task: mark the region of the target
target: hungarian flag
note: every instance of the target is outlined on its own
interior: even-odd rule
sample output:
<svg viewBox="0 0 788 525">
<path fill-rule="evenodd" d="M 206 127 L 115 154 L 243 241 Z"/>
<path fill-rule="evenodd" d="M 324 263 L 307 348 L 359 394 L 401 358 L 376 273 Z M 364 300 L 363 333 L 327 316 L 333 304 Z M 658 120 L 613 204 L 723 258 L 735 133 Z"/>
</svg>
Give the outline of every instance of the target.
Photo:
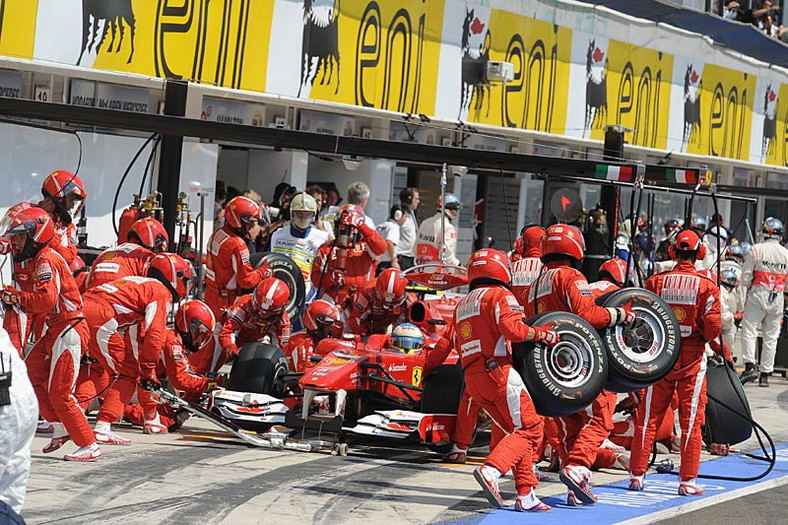
<svg viewBox="0 0 788 525">
<path fill-rule="evenodd" d="M 595 171 L 595 178 L 604 180 L 626 182 L 633 182 L 634 178 L 634 171 L 632 166 L 618 166 L 601 164 L 597 164 Z"/>
<path fill-rule="evenodd" d="M 666 171 L 666 178 L 668 182 L 683 184 L 697 184 L 698 172 L 695 170 L 688 170 L 668 168 Z"/>
</svg>

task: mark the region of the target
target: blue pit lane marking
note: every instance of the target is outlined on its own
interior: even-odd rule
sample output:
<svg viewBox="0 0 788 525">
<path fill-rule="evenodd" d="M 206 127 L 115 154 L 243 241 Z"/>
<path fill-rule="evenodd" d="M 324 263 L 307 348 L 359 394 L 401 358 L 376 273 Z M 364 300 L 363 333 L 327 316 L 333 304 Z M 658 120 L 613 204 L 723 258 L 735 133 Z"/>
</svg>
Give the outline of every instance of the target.
<svg viewBox="0 0 788 525">
<path fill-rule="evenodd" d="M 628 479 L 605 485 L 593 486 L 592 489 L 600 500 L 596 505 L 584 507 L 570 507 L 566 505 L 566 493 L 542 499 L 554 508 L 551 513 L 516 513 L 512 506 L 480 515 L 470 516 L 449 522 L 458 525 L 494 525 L 515 522 L 521 523 L 564 524 L 572 519 L 581 518 L 584 525 L 597 525 L 619 523 L 631 520 L 645 521 L 649 515 L 657 515 L 650 518 L 664 518 L 698 509 L 788 482 L 788 444 L 777 446 L 777 463 L 769 475 L 755 482 L 737 482 L 699 479 L 699 484 L 705 491 L 704 496 L 688 497 L 677 495 L 678 476 L 666 474 L 647 474 L 643 492 L 628 491 Z M 757 475 L 767 469 L 768 463 L 738 455 L 701 462 L 700 474 L 745 477 Z"/>
</svg>

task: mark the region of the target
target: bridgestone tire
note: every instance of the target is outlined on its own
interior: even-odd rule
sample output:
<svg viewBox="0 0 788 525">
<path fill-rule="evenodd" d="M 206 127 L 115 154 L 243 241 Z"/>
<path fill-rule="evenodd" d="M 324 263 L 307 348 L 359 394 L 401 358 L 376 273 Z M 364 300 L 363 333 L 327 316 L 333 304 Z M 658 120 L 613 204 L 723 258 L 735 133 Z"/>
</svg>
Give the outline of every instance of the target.
<svg viewBox="0 0 788 525">
<path fill-rule="evenodd" d="M 615 392 L 623 393 L 635 391 L 649 386 L 664 378 L 671 371 L 679 356 L 681 340 L 679 324 L 671 307 L 662 299 L 650 291 L 640 288 L 626 288 L 602 296 L 601 305 L 607 307 L 621 307 L 631 302 L 631 306 L 638 316 L 638 322 L 633 329 L 624 329 L 621 325 L 599 330 L 608 354 L 609 372 L 606 389 Z"/>
<path fill-rule="evenodd" d="M 421 412 L 425 414 L 457 414 L 464 387 L 464 374 L 459 362 L 453 365 L 441 365 L 432 373 L 424 378 L 421 405 Z M 428 448 L 437 453 L 444 454 L 450 450 L 452 444 L 444 445 L 429 444 Z"/>
<path fill-rule="evenodd" d="M 250 263 L 255 269 L 261 266 L 263 260 L 267 261 L 269 266 L 273 271 L 275 277 L 285 282 L 290 290 L 290 299 L 287 305 L 286 310 L 291 320 L 295 320 L 300 316 L 306 300 L 306 287 L 303 275 L 298 267 L 290 257 L 281 253 L 268 252 L 253 254 L 250 258 Z"/>
<path fill-rule="evenodd" d="M 750 438 L 753 431 L 752 422 L 738 414 L 745 414 L 751 419 L 751 412 L 744 388 L 731 365 L 709 361 L 706 374 L 708 400 L 705 413 L 705 425 L 703 433 L 703 439 L 706 444 L 717 443 L 735 445 Z"/>
<path fill-rule="evenodd" d="M 288 370 L 287 359 L 279 347 L 263 343 L 248 343 L 240 349 L 239 353 L 232 366 L 228 381 L 227 389 L 234 391 L 265 394 L 277 397 L 282 397 L 284 388 L 282 382 L 279 378 Z"/>
<path fill-rule="evenodd" d="M 521 343 L 513 345 L 514 368 L 521 376 L 539 414 L 549 417 L 556 417 L 573 413 L 590 405 L 603 389 L 607 376 L 608 364 L 605 348 L 596 330 L 587 322 L 574 314 L 563 312 L 547 312 L 525 321 L 532 326 L 550 326 L 559 333 L 560 342 L 553 347 L 548 347 L 543 344 Z"/>
</svg>

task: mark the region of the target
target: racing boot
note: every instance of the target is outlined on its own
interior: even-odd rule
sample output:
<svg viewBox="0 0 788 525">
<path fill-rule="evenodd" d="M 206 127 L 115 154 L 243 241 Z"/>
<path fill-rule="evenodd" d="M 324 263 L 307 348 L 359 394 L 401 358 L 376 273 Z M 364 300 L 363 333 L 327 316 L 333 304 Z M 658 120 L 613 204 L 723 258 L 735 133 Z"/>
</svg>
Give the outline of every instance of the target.
<svg viewBox="0 0 788 525">
<path fill-rule="evenodd" d="M 53 433 L 54 429 L 54 424 L 44 419 L 40 421 L 39 420 L 36 430 L 37 433 Z"/>
<path fill-rule="evenodd" d="M 94 429 L 94 434 L 96 441 L 100 444 L 118 445 L 127 446 L 131 445 L 131 440 L 126 439 L 111 431 L 110 424 L 100 420 L 96 422 Z"/>
<path fill-rule="evenodd" d="M 543 502 L 535 495 L 535 491 L 532 489 L 527 495 L 519 495 L 516 500 L 514 505 L 514 509 L 519 512 L 548 512 L 552 510 L 552 507 Z"/>
<path fill-rule="evenodd" d="M 491 504 L 496 508 L 502 508 L 504 503 L 499 491 L 498 483 L 501 473 L 494 467 L 486 465 L 482 465 L 474 470 L 474 477 L 482 488 L 485 496 Z"/>
<path fill-rule="evenodd" d="M 465 464 L 467 457 L 467 448 L 459 448 L 456 444 L 452 444 L 452 447 L 450 451 L 443 455 L 443 461 L 448 463 L 452 463 Z"/>
<path fill-rule="evenodd" d="M 629 472 L 630 467 L 630 456 L 626 453 L 621 452 L 616 454 L 614 458 L 614 468 Z"/>
<path fill-rule="evenodd" d="M 160 415 L 157 411 L 154 416 L 150 417 L 146 414 L 143 426 L 143 434 L 164 434 L 168 433 L 168 428 L 161 423 Z"/>
<path fill-rule="evenodd" d="M 755 365 L 752 363 L 745 363 L 745 369 L 742 373 L 739 378 L 742 384 L 743 385 L 758 378 L 758 374 L 755 369 Z"/>
<path fill-rule="evenodd" d="M 560 480 L 573 492 L 579 501 L 586 505 L 591 505 L 596 503 L 598 499 L 592 492 L 590 488 L 589 483 L 591 476 L 591 472 L 585 467 L 577 465 L 571 465 L 564 468 L 559 475 Z"/>
<path fill-rule="evenodd" d="M 682 496 L 699 496 L 704 494 L 704 490 L 697 485 L 695 479 L 691 479 L 686 481 L 681 481 L 678 488 L 678 494 Z"/>
<path fill-rule="evenodd" d="M 760 374 L 759 381 L 759 387 L 761 387 L 768 388 L 769 386 L 768 379 L 770 374 L 763 372 Z"/>
<path fill-rule="evenodd" d="M 541 471 L 538 466 L 539 465 L 536 462 L 532 463 L 534 473 L 536 477 L 539 482 L 548 481 L 550 480 L 550 478 L 546 473 Z"/>
<path fill-rule="evenodd" d="M 644 491 L 644 475 L 636 476 L 630 473 L 630 479 L 628 489 L 634 491 Z"/>
<path fill-rule="evenodd" d="M 50 423 L 53 427 L 53 436 L 48 444 L 43 449 L 43 453 L 50 453 L 55 451 L 62 447 L 67 442 L 71 439 L 62 423 L 57 422 L 55 423 Z"/>
<path fill-rule="evenodd" d="M 585 504 L 577 498 L 574 493 L 570 491 L 567 495 L 567 503 L 566 501 L 567 506 L 577 507 L 582 506 L 586 506 L 586 504 Z"/>
<path fill-rule="evenodd" d="M 74 453 L 64 455 L 64 460 L 69 461 L 94 461 L 102 456 L 102 454 L 99 443 L 95 442 L 90 445 L 78 448 Z"/>
</svg>

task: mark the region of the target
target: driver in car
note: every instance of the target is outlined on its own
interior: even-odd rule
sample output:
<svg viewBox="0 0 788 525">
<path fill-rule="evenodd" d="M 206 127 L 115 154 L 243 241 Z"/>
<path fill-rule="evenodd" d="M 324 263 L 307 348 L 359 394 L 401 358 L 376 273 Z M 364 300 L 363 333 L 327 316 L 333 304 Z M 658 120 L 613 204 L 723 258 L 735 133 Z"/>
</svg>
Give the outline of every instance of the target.
<svg viewBox="0 0 788 525">
<path fill-rule="evenodd" d="M 399 270 L 389 268 L 380 273 L 374 285 L 360 290 L 350 296 L 346 312 L 347 324 L 350 332 L 361 335 L 386 334 L 391 326 L 407 319 L 409 309 L 414 300 L 406 290 L 408 282 L 404 273 Z"/>
<path fill-rule="evenodd" d="M 221 359 L 223 363 L 239 354 L 239 347 L 251 342 L 267 342 L 276 343 L 284 349 L 289 343 L 291 326 L 290 319 L 285 309 L 290 297 L 290 291 L 286 283 L 276 277 L 269 277 L 258 284 L 252 293 L 239 297 L 229 311 L 219 334 L 219 344 L 222 349 Z M 278 341 L 271 340 L 272 335 L 277 337 Z"/>
<path fill-rule="evenodd" d="M 637 316 L 629 307 L 619 308 L 609 308 L 597 306 L 590 286 L 583 275 L 579 270 L 585 254 L 585 242 L 582 234 L 576 227 L 565 224 L 556 224 L 547 228 L 542 238 L 542 261 L 545 266 L 531 286 L 526 288 L 518 298 L 522 303 L 525 309 L 526 318 L 549 311 L 563 311 L 573 313 L 585 319 L 595 328 L 599 329 L 620 324 L 633 325 Z M 584 454 L 571 457 L 560 474 L 560 479 L 570 490 L 567 501 L 569 505 L 590 505 L 596 503 L 597 497 L 591 492 L 589 484 L 591 477 L 590 464 Z M 558 427 L 574 425 L 576 415 L 572 414 L 558 421 Z M 592 447 L 594 454 L 598 447 Z"/>
</svg>

